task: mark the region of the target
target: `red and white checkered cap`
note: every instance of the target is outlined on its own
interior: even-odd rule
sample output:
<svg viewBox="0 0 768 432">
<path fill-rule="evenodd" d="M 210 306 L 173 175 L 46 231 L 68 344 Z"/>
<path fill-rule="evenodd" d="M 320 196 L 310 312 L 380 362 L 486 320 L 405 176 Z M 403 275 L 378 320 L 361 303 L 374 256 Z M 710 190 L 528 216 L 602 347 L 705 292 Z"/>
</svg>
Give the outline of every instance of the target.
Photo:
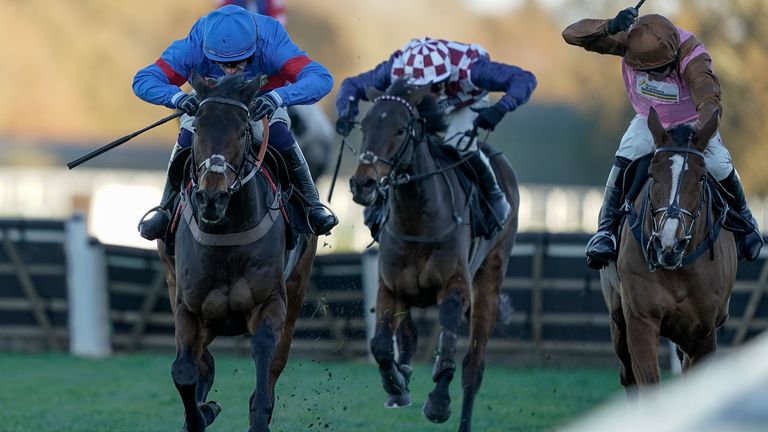
<svg viewBox="0 0 768 432">
<path fill-rule="evenodd" d="M 451 72 L 451 65 L 449 49 L 443 41 L 424 37 L 426 38 L 412 39 L 402 50 L 402 57 L 403 65 L 402 76 L 411 77 L 411 82 L 416 85 L 421 85 L 435 83 L 441 81 L 450 76 Z"/>
</svg>

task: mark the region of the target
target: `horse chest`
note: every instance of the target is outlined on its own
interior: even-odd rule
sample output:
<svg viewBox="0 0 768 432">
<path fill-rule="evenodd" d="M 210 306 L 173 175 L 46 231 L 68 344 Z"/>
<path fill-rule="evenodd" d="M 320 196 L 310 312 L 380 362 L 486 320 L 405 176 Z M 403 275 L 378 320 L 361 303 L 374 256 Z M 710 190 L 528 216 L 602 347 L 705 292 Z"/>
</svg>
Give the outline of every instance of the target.
<svg viewBox="0 0 768 432">
<path fill-rule="evenodd" d="M 403 254 L 388 258 L 382 257 L 381 276 L 382 282 L 401 298 L 421 299 L 419 303 L 425 302 L 429 298 L 433 303 L 436 294 L 445 287 L 451 275 L 462 272 L 455 258 L 436 251 L 428 254 Z"/>
</svg>

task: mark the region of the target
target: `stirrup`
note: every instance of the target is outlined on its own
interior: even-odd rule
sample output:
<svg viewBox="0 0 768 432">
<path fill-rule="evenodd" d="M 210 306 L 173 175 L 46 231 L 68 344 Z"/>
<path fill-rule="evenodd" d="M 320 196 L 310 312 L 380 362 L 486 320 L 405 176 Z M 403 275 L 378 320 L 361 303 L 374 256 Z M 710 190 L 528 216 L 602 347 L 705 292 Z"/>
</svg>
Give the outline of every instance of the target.
<svg viewBox="0 0 768 432">
<path fill-rule="evenodd" d="M 170 221 L 170 217 L 168 214 L 168 210 L 166 210 L 164 206 L 160 205 L 151 208 L 143 215 L 139 221 L 139 224 L 135 227 L 141 237 L 151 241 L 156 240 L 163 237 L 165 233 L 161 233 L 154 238 L 145 237 L 141 229 L 148 220 L 153 218 L 146 219 L 148 214 L 152 213 L 156 213 L 159 218 L 162 213 L 166 219 Z M 167 231 L 168 227 L 167 224 L 163 231 Z"/>
</svg>

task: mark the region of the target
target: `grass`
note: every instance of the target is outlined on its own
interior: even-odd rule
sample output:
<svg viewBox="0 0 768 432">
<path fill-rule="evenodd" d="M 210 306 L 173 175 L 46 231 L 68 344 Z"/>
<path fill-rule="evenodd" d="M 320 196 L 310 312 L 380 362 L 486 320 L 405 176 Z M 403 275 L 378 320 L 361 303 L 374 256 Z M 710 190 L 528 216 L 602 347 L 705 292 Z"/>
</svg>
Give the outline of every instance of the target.
<svg viewBox="0 0 768 432">
<path fill-rule="evenodd" d="M 0 353 L 0 368 L 4 376 L 0 391 L 0 429 L 7 432 L 38 431 L 63 432 L 178 431 L 183 417 L 181 404 L 169 373 L 172 356 L 147 354 L 121 355 L 105 360 L 79 359 L 62 354 L 28 355 Z M 277 400 L 271 432 L 321 431 L 456 431 L 461 401 L 459 376 L 451 383 L 453 416 L 445 424 L 431 424 L 421 415 L 421 405 L 431 388 L 431 365 L 416 365 L 411 386 L 414 406 L 393 411 L 383 408 L 384 395 L 375 366 L 365 363 L 321 363 L 309 360 L 294 360 L 289 365 L 278 383 Z M 556 431 L 556 426 L 581 415 L 620 390 L 616 371 L 611 369 L 516 369 L 490 365 L 486 370 L 484 381 L 475 404 L 473 430 L 486 432 L 537 431 Z M 245 357 L 216 356 L 217 377 L 209 398 L 219 402 L 224 410 L 208 431 L 247 431 L 247 401 L 255 383 L 252 361 Z"/>
</svg>

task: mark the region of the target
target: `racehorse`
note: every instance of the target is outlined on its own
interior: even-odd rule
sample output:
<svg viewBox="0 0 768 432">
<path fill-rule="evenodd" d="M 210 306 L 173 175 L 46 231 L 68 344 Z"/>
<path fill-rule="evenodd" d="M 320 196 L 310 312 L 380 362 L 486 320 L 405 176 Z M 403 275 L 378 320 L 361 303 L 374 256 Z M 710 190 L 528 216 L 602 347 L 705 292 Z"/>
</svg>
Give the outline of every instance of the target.
<svg viewBox="0 0 768 432">
<path fill-rule="evenodd" d="M 709 181 L 704 156 L 707 143 L 717 130 L 718 117 L 716 112 L 698 131 L 687 124 L 664 130 L 656 111 L 652 109 L 648 117 L 648 124 L 656 147 L 648 169 L 648 178 L 631 210 L 629 218 L 622 230 L 617 263 L 601 270 L 601 283 L 610 314 L 613 345 L 620 362 L 620 381 L 630 395 L 635 385 L 641 389 L 660 383 L 660 371 L 658 357 L 660 335 L 675 343 L 684 370 L 689 369 L 717 349 L 716 330 L 725 323 L 737 268 L 737 252 L 732 232 L 720 230 L 721 218 L 713 208 L 718 200 L 713 181 Z"/>
<path fill-rule="evenodd" d="M 360 162 L 350 182 L 354 201 L 365 206 L 371 206 L 383 189 L 387 189 L 389 218 L 379 234 L 379 282 L 376 305 L 377 323 L 369 348 L 378 364 L 384 389 L 388 395 L 385 406 L 392 408 L 411 405 L 408 385 L 412 371 L 411 360 L 416 348 L 417 333 L 409 312 L 412 307 L 438 306 L 441 329 L 433 372 L 434 389 L 426 400 L 422 411 L 428 420 L 443 423 L 451 416 L 449 389 L 456 368 L 457 332 L 463 316 L 467 316 L 470 328 L 468 350 L 464 358 L 462 379 L 463 399 L 459 431 L 470 432 L 473 405 L 483 377 L 486 345 L 495 325 L 501 284 L 516 234 L 519 197 L 517 181 L 512 167 L 501 154 L 491 155 L 493 168 L 512 208 L 511 215 L 490 239 L 473 239 L 469 223 L 468 196 L 460 185 L 458 166 L 438 157 L 440 138 L 435 134 L 445 130 L 445 121 L 428 86 L 417 87 L 408 84 L 406 80 L 397 80 L 385 94 L 369 87 L 367 96 L 374 104 L 361 122 L 363 135 Z M 392 340 L 395 334 L 399 354 L 396 361 Z"/>
<path fill-rule="evenodd" d="M 216 402 L 206 400 L 215 378 L 214 359 L 207 347 L 219 335 L 234 336 L 247 333 L 256 370 L 256 387 L 250 398 L 249 421 L 251 432 L 268 431 L 275 400 L 275 383 L 286 364 L 295 324 L 304 297 L 306 284 L 316 251 L 316 237 L 303 235 L 289 254 L 286 243 L 286 224 L 281 215 L 279 194 L 251 150 L 250 114 L 247 106 L 264 80 L 245 81 L 241 76 L 226 77 L 218 82 L 204 81 L 195 73 L 191 82 L 201 102 L 195 121 L 196 134 L 184 183 L 189 185 L 182 196 L 183 216 L 178 218 L 173 255 L 166 253 L 166 244 L 158 241 L 158 252 L 165 265 L 169 294 L 174 318 L 177 356 L 171 367 L 171 374 L 184 406 L 185 424 L 183 431 L 202 432 L 222 410 Z"/>
</svg>

